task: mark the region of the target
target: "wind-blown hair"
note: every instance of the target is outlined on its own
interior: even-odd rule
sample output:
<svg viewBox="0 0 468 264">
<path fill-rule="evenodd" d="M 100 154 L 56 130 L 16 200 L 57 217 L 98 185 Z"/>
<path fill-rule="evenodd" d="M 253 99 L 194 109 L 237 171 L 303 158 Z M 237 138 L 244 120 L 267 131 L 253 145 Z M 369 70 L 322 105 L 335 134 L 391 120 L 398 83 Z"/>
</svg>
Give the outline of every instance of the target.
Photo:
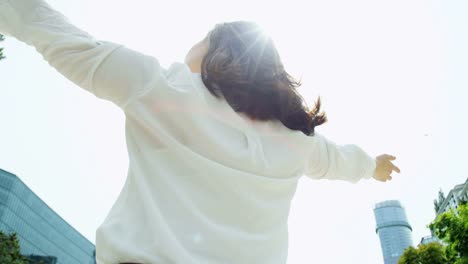
<svg viewBox="0 0 468 264">
<path fill-rule="evenodd" d="M 237 21 L 235 22 L 218 24 L 208 34 L 209 47 L 207 53 L 202 60 L 201 71 L 202 80 L 211 93 L 218 98 L 223 97 L 236 112 L 242 112 L 254 120 L 279 120 L 287 127 L 293 130 L 299 130 L 308 135 L 313 135 L 315 127 L 328 121 L 325 113 L 320 112 L 321 103 L 319 97 L 315 103 L 314 108 L 310 109 L 303 98 L 296 90 L 302 84 L 286 72 L 271 38 L 265 34 L 256 23 L 245 21 Z"/>
</svg>

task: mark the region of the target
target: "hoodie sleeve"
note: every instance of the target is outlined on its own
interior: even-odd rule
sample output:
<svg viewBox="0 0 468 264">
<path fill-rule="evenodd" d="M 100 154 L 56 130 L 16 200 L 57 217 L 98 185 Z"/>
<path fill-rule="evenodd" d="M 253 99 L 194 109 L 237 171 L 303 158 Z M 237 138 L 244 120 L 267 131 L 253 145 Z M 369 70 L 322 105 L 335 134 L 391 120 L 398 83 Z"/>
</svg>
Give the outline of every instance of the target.
<svg viewBox="0 0 468 264">
<path fill-rule="evenodd" d="M 17 39 L 35 48 L 49 64 L 61 74 L 74 83 L 99 98 L 108 100 L 123 108 L 133 99 L 143 94 L 151 87 L 164 86 L 164 76 L 158 60 L 152 57 L 130 49 L 122 45 L 106 41 L 98 40 L 84 31 L 71 24 L 64 15 L 55 10 L 43 0 L 0 0 L 0 33 Z"/>
<path fill-rule="evenodd" d="M 350 144 L 346 145 L 338 145 L 316 132 L 313 136 L 309 137 L 310 142 L 308 155 L 306 163 L 306 168 L 305 175 L 313 179 L 344 180 L 352 183 L 356 183 L 362 179 L 370 179 L 373 175 L 376 166 L 375 159 L 370 156 L 359 147 L 360 146 Z"/>
</svg>

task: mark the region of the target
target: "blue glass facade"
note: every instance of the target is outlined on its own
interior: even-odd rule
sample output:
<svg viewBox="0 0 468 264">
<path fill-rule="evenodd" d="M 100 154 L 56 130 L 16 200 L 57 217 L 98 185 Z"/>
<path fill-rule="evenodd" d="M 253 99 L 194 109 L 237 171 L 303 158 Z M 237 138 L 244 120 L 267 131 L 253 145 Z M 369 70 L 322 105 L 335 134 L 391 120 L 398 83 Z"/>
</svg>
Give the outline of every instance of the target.
<svg viewBox="0 0 468 264">
<path fill-rule="evenodd" d="M 36 195 L 15 175 L 0 169 L 0 230 L 6 234 L 17 233 L 23 255 L 33 255 L 52 256 L 57 257 L 57 264 L 90 264 L 95 263 L 94 251 L 95 249 L 94 245 L 71 226 L 58 215 L 49 207 Z"/>
<path fill-rule="evenodd" d="M 377 203 L 374 209 L 374 213 L 376 221 L 376 232 L 379 236 L 385 264 L 396 264 L 406 248 L 413 246 L 411 234 L 412 229 L 408 222 L 405 211 L 399 201 L 394 200 L 390 200 L 379 203 Z"/>
</svg>

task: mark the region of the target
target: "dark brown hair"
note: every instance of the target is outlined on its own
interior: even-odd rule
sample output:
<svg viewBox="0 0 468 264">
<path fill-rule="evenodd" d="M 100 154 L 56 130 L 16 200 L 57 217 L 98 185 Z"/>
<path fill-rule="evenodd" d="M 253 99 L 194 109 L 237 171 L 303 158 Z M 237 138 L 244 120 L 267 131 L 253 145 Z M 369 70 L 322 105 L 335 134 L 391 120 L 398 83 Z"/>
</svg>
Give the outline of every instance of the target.
<svg viewBox="0 0 468 264">
<path fill-rule="evenodd" d="M 201 71 L 202 80 L 211 93 L 218 98 L 222 96 L 236 112 L 242 112 L 254 120 L 279 120 L 287 127 L 293 130 L 299 130 L 308 135 L 313 135 L 315 127 L 328 121 L 325 113 L 320 112 L 320 97 L 316 100 L 314 108 L 310 109 L 303 98 L 296 90 L 302 84 L 286 72 L 271 38 L 266 35 L 256 23 L 245 21 L 238 21 L 234 22 L 217 24 L 208 34 L 209 47 L 207 53 L 202 60 Z"/>
</svg>

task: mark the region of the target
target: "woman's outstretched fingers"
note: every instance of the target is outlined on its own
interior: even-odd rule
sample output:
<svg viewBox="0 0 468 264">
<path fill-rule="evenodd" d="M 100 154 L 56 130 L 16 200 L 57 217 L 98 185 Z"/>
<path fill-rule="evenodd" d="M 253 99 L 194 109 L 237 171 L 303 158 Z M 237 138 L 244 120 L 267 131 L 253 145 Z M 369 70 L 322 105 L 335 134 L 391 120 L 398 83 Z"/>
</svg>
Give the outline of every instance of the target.
<svg viewBox="0 0 468 264">
<path fill-rule="evenodd" d="M 394 160 L 397 158 L 395 156 L 388 154 L 384 154 L 382 155 L 385 159 L 390 160 Z"/>
<path fill-rule="evenodd" d="M 398 173 L 400 173 L 400 169 L 395 165 L 391 162 L 397 158 L 395 156 L 387 154 L 383 154 L 376 157 L 376 168 L 374 172 L 374 179 L 383 182 L 389 181 L 393 179 L 391 175 L 394 171 Z"/>
</svg>

